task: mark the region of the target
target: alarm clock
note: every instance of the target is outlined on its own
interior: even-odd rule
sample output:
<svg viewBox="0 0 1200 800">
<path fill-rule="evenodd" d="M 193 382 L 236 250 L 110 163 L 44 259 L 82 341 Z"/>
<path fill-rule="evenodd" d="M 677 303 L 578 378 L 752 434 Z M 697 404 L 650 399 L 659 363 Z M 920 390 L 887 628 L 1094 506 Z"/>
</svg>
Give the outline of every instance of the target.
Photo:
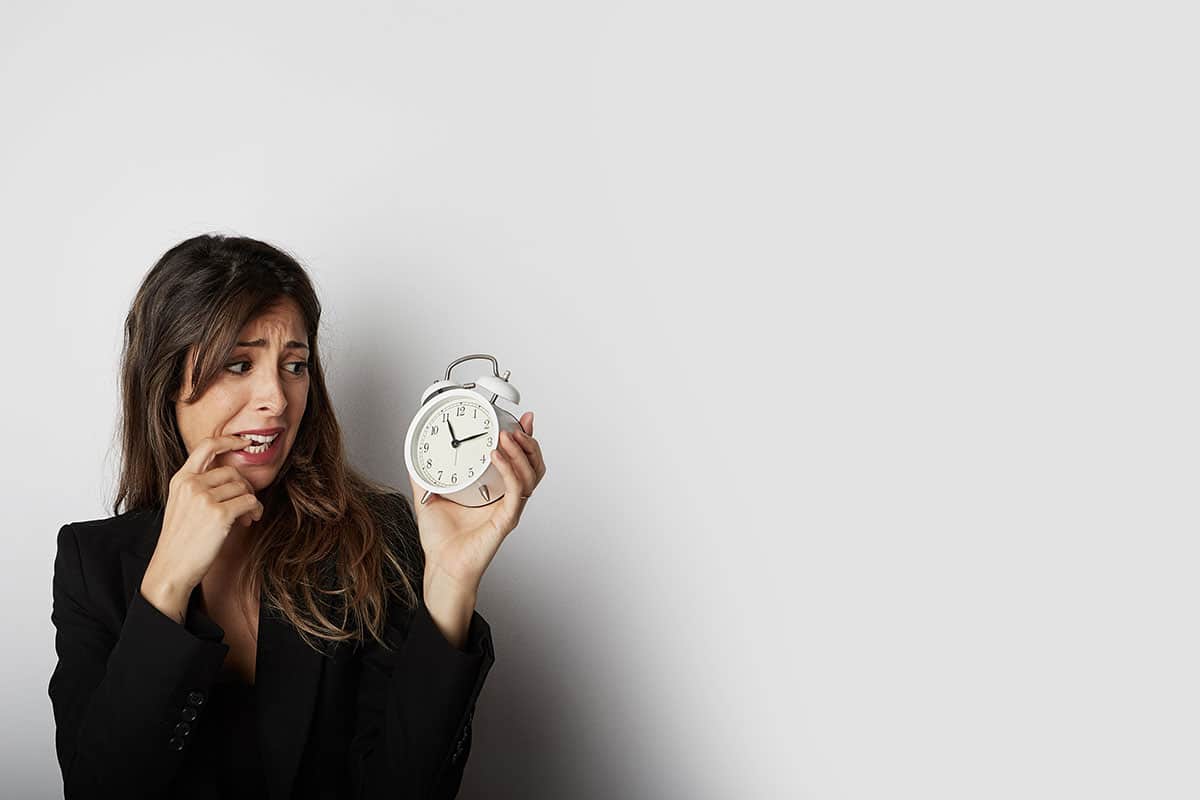
<svg viewBox="0 0 1200 800">
<path fill-rule="evenodd" d="M 496 404 L 501 398 L 514 404 L 520 402 L 520 392 L 508 381 L 510 370 L 500 374 L 496 358 L 486 354 L 471 354 L 455 359 L 446 369 L 444 378 L 436 380 L 422 392 L 420 407 L 409 425 L 404 446 L 406 466 L 415 484 L 426 490 L 419 502 L 425 505 L 434 493 L 464 506 L 477 507 L 487 505 L 503 497 L 505 492 L 504 478 L 492 463 L 491 455 L 498 445 L 500 432 L 523 430 L 517 418 Z M 492 374 L 461 385 L 450 380 L 451 372 L 458 364 L 474 359 L 489 360 L 492 365 Z"/>
</svg>

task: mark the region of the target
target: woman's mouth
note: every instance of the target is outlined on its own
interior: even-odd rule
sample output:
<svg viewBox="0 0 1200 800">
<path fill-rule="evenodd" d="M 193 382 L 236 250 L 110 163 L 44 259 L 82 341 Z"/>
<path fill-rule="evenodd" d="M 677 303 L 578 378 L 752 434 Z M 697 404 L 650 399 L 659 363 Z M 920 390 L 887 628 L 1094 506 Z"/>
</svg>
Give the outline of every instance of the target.
<svg viewBox="0 0 1200 800">
<path fill-rule="evenodd" d="M 271 435 L 241 434 L 242 438 L 249 440 L 253 443 L 236 451 L 235 452 L 248 462 L 258 464 L 265 463 L 271 460 L 279 449 L 282 432 Z"/>
</svg>

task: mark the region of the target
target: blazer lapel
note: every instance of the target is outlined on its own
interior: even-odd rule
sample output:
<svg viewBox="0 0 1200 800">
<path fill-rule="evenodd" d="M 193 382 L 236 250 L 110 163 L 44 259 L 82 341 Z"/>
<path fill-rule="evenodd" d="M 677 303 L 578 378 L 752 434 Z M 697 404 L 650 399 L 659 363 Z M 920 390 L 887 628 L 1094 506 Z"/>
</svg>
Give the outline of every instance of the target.
<svg viewBox="0 0 1200 800">
<path fill-rule="evenodd" d="M 269 796 L 273 800 L 288 800 L 308 737 L 325 657 L 304 643 L 295 629 L 282 615 L 268 608 L 260 595 L 255 686 L 258 703 L 258 726 L 260 750 Z M 164 509 L 159 509 L 150 519 L 131 549 L 121 551 L 126 602 L 131 602 L 140 585 L 161 531 Z M 196 587 L 189 596 L 188 615 L 199 613 L 200 588 Z"/>
</svg>

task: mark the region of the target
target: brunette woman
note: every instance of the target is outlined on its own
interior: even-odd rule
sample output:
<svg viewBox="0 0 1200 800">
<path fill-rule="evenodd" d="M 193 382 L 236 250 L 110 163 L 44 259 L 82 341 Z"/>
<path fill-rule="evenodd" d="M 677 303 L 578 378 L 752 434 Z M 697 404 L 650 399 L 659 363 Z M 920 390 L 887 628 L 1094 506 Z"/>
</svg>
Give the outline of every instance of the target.
<svg viewBox="0 0 1200 800">
<path fill-rule="evenodd" d="M 56 723 L 56 748 L 67 797 L 454 798 L 472 745 L 471 716 L 494 657 L 490 627 L 474 607 L 481 578 L 547 469 L 528 412 L 515 439 L 504 435 L 491 455 L 506 482 L 504 497 L 472 509 L 435 496 L 424 506 L 350 467 L 325 382 L 319 346 L 321 308 L 306 271 L 282 249 L 245 237 L 204 235 L 186 240 L 167 251 L 145 277 L 127 316 L 121 370 L 121 473 L 112 517 L 62 525 L 54 568 L 52 615 L 58 660 L 48 686 Z"/>
</svg>

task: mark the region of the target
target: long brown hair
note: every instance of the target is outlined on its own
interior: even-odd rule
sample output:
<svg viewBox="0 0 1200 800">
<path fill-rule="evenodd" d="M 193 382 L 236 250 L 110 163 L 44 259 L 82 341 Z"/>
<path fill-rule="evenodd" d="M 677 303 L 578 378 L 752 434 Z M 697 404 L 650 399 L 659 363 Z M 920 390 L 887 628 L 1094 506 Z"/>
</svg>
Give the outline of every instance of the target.
<svg viewBox="0 0 1200 800">
<path fill-rule="evenodd" d="M 257 493 L 265 509 L 236 584 L 238 597 L 259 596 L 285 617 L 313 649 L 324 650 L 317 640 L 363 642 L 367 634 L 381 642 L 390 594 L 410 608 L 416 606 L 424 559 L 410 502 L 394 488 L 365 477 L 347 463 L 340 430 L 327 390 L 320 357 L 318 329 L 322 311 L 308 274 L 290 253 L 253 238 L 206 234 L 187 239 L 168 250 L 146 274 L 126 318 L 120 380 L 122 415 L 118 429 L 122 458 L 113 514 L 166 506 L 170 481 L 189 455 L 176 423 L 174 395 L 191 402 L 200 397 L 220 374 L 245 324 L 288 296 L 300 307 L 309 339 L 310 382 L 305 412 L 292 448 L 271 486 Z M 191 387 L 182 387 L 188 353 L 193 354 Z"/>
</svg>

